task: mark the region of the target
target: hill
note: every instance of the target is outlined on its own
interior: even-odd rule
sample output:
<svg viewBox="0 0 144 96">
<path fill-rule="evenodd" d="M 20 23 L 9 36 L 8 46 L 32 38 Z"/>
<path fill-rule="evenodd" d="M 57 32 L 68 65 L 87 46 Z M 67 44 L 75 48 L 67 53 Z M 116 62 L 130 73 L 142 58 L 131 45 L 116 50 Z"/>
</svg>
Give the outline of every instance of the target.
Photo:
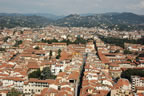
<svg viewBox="0 0 144 96">
<path fill-rule="evenodd" d="M 141 30 L 139 29 L 144 29 L 143 26 L 144 28 L 144 16 L 140 15 L 138 15 L 131 13 L 106 13 L 102 14 L 94 14 L 89 16 L 85 16 L 76 14 L 72 14 L 56 21 L 55 22 L 54 24 L 59 26 L 63 26 L 80 27 L 100 27 L 114 29 L 112 28 L 117 28 L 119 30 L 126 30 L 124 29 L 131 30 L 137 29 Z"/>
<path fill-rule="evenodd" d="M 64 17 L 65 16 L 59 16 L 48 13 L 22 13 L 24 14 L 16 13 L 0 13 L 0 16 L 39 16 L 47 18 L 52 20 L 56 20 Z"/>
<path fill-rule="evenodd" d="M 0 15 L 0 27 L 2 28 L 7 27 L 8 28 L 19 27 L 17 26 L 22 27 L 33 27 L 31 28 L 36 27 L 40 27 L 45 26 L 51 23 L 52 21 L 53 20 L 44 17 L 38 16 L 26 16 L 19 14 L 2 14 L 4 15 Z"/>
<path fill-rule="evenodd" d="M 0 27 L 2 28 L 4 27 L 11 28 L 19 26 L 22 27 L 40 27 L 45 26 L 51 24 L 58 26 L 71 27 L 98 27 L 108 29 L 113 29 L 121 31 L 126 30 L 126 31 L 137 30 L 144 30 L 144 17 L 143 15 L 139 15 L 132 13 L 125 12 L 123 13 L 119 13 L 111 12 L 111 13 L 93 14 L 84 14 L 78 15 L 80 14 L 72 14 L 65 17 L 61 16 L 57 16 L 50 14 L 44 13 L 28 14 L 24 14 L 10 13 L 12 14 L 4 13 L 0 13 Z"/>
</svg>

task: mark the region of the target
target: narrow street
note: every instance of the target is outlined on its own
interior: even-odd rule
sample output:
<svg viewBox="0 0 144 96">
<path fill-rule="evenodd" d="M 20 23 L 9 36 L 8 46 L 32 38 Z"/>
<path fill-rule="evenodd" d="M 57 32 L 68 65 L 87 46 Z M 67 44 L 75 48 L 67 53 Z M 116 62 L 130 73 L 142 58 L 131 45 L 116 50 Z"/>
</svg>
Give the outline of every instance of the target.
<svg viewBox="0 0 144 96">
<path fill-rule="evenodd" d="M 88 53 L 85 53 L 83 57 L 83 65 L 81 66 L 81 70 L 79 79 L 76 85 L 77 85 L 76 89 L 75 96 L 80 96 L 80 90 L 82 87 L 82 83 L 85 69 L 84 69 L 86 62 L 86 58 L 87 60 Z"/>
</svg>

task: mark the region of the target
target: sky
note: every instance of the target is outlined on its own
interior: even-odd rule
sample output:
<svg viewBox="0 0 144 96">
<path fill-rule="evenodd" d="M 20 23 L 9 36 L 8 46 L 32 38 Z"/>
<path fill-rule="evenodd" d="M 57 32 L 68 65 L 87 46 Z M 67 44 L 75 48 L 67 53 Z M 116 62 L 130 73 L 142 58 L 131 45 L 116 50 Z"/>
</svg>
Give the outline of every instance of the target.
<svg viewBox="0 0 144 96">
<path fill-rule="evenodd" d="M 76 14 L 97 13 L 116 12 L 132 12 L 137 14 L 141 14 L 144 15 L 144 0 L 0 0 L 0 13 L 49 13 L 57 15 L 61 15 Z"/>
</svg>

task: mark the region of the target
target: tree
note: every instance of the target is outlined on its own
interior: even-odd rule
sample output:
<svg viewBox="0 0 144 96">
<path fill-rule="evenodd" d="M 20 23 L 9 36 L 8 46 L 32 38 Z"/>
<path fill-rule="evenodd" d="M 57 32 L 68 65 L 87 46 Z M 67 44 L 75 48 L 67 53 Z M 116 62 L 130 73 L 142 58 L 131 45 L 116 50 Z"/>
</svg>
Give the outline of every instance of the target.
<svg viewBox="0 0 144 96">
<path fill-rule="evenodd" d="M 39 46 L 37 46 L 33 49 L 39 50 L 40 49 Z"/>
<path fill-rule="evenodd" d="M 16 42 L 14 46 L 14 47 L 18 47 L 21 43 L 22 44 L 23 41 L 21 40 L 16 40 Z"/>
<path fill-rule="evenodd" d="M 63 39 L 63 40 L 59 42 L 63 43 L 67 43 L 67 45 L 74 43 L 72 42 L 68 39 Z"/>
<path fill-rule="evenodd" d="M 29 78 L 40 78 L 41 74 L 40 69 L 38 69 L 38 70 L 33 72 L 28 75 Z"/>
<path fill-rule="evenodd" d="M 58 55 L 61 55 L 61 49 L 58 50 Z"/>
<path fill-rule="evenodd" d="M 49 57 L 50 60 L 52 56 L 52 50 L 50 50 Z"/>
<path fill-rule="evenodd" d="M 56 77 L 57 76 L 53 75 L 49 67 L 46 67 L 42 70 L 41 75 L 41 79 L 44 79 L 42 80 L 47 79 L 55 79 Z"/>
<path fill-rule="evenodd" d="M 87 41 L 84 39 L 80 37 L 76 37 L 78 38 L 72 43 L 77 44 L 86 44 Z"/>
<path fill-rule="evenodd" d="M 59 59 L 61 56 L 61 49 L 58 50 L 58 56 L 57 54 L 56 59 Z"/>
<path fill-rule="evenodd" d="M 141 38 L 136 41 L 138 42 L 143 45 L 144 45 L 144 37 Z"/>
<path fill-rule="evenodd" d="M 144 57 L 144 53 L 141 53 L 141 55 L 140 53 L 138 57 Z"/>
<path fill-rule="evenodd" d="M 8 93 L 8 95 L 6 96 L 19 96 L 21 93 L 22 95 L 22 93 L 18 91 L 14 88 L 12 88 Z"/>
<path fill-rule="evenodd" d="M 3 38 L 3 41 L 6 42 L 7 42 L 8 39 L 12 37 L 9 36 L 5 36 L 7 37 Z"/>
<path fill-rule="evenodd" d="M 62 72 L 61 68 L 59 72 Z"/>
<path fill-rule="evenodd" d="M 138 55 L 139 53 L 140 52 L 135 52 L 134 55 Z"/>
<path fill-rule="evenodd" d="M 124 54 L 132 54 L 132 52 L 128 50 L 124 50 Z"/>
<path fill-rule="evenodd" d="M 0 48 L 0 51 L 7 51 L 3 48 Z"/>
<path fill-rule="evenodd" d="M 51 40 L 51 42 L 58 42 L 58 40 L 54 38 L 54 39 Z"/>
<path fill-rule="evenodd" d="M 113 37 L 107 37 L 100 35 L 99 34 L 99 38 L 106 43 L 111 44 L 113 44 L 121 47 L 124 48 L 124 43 L 128 43 L 137 44 L 141 44 L 140 40 L 134 40 L 124 39 Z"/>
<path fill-rule="evenodd" d="M 121 76 L 122 78 L 126 78 L 127 79 L 131 82 L 131 76 L 134 75 L 142 77 L 144 77 L 144 70 L 142 69 L 129 69 L 127 70 L 122 72 Z"/>
<path fill-rule="evenodd" d="M 51 44 L 54 42 L 60 42 L 58 40 L 54 38 L 55 39 L 50 40 L 46 40 L 42 39 L 41 42 Z"/>
<path fill-rule="evenodd" d="M 113 53 L 119 53 L 121 51 L 118 49 Z"/>
<path fill-rule="evenodd" d="M 29 78 L 36 78 L 44 80 L 47 79 L 55 79 L 56 77 L 57 76 L 53 75 L 49 67 L 47 67 L 43 68 L 43 69 L 41 72 L 39 68 L 38 70 L 33 72 L 28 75 Z"/>
<path fill-rule="evenodd" d="M 22 35 L 24 31 L 21 30 L 20 32 Z"/>
<path fill-rule="evenodd" d="M 126 60 L 132 62 L 132 60 L 130 59 Z"/>
</svg>

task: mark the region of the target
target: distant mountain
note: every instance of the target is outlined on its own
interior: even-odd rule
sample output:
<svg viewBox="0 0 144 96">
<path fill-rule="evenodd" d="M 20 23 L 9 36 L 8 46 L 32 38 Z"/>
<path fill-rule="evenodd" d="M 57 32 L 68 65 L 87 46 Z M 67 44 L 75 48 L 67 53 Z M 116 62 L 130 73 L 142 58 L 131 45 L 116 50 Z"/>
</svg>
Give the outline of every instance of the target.
<svg viewBox="0 0 144 96">
<path fill-rule="evenodd" d="M 109 12 L 107 13 L 101 13 L 102 16 L 103 15 L 112 15 L 121 14 L 117 12 Z M 101 14 L 92 13 L 88 13 L 84 14 L 80 14 L 80 16 L 89 16 L 96 15 L 100 15 Z"/>
<path fill-rule="evenodd" d="M 95 13 L 87 13 L 83 14 L 80 14 L 80 16 L 88 16 L 95 15 Z"/>
<path fill-rule="evenodd" d="M 55 20 L 65 17 L 63 16 L 59 16 L 47 13 L 22 13 L 24 14 L 16 13 L 0 13 L 0 16 L 40 16 L 50 19 Z"/>
<path fill-rule="evenodd" d="M 118 27 L 116 28 L 121 29 L 125 28 L 125 29 L 129 28 L 133 29 L 142 28 L 144 25 L 144 16 L 140 15 L 137 15 L 132 13 L 128 13 L 124 12 L 126 13 L 107 13 L 99 14 L 95 14 L 88 16 L 83 16 L 76 14 L 72 14 L 56 21 L 55 20 L 55 25 L 61 26 L 65 26 L 80 27 L 104 27 L 111 28 Z"/>
<path fill-rule="evenodd" d="M 114 12 L 109 12 L 107 13 L 100 13 L 103 15 L 118 15 L 122 13 Z"/>
<path fill-rule="evenodd" d="M 47 13 L 35 13 L 31 14 L 22 14 L 25 16 L 33 16 L 33 15 L 45 17 L 49 19 L 55 20 L 65 17 L 63 16 L 59 16 Z"/>
<path fill-rule="evenodd" d="M 54 20 L 60 19 L 64 17 L 66 16 L 59 16 L 51 14 L 45 13 L 38 13 L 35 15 L 40 16 L 41 16 Z"/>
<path fill-rule="evenodd" d="M 51 23 L 52 22 L 54 22 L 52 20 L 44 17 L 38 16 L 26 16 L 19 14 L 0 14 L 0 28 L 4 28 L 5 27 L 9 28 L 18 27 L 18 26 L 21 27 L 42 27 L 47 25 Z"/>
<path fill-rule="evenodd" d="M 18 26 L 27 27 L 38 27 L 45 26 L 51 24 L 58 26 L 76 27 L 99 27 L 108 29 L 125 30 L 144 30 L 144 15 L 139 15 L 132 13 L 125 12 L 123 13 L 110 12 L 110 13 L 95 14 L 91 13 L 85 14 L 72 14 L 64 17 L 62 16 L 56 16 L 51 14 L 45 13 L 28 14 L 24 14 L 12 13 L 11 14 L 5 13 L 0 13 L 0 27 L 6 27 L 10 28 Z"/>
<path fill-rule="evenodd" d="M 0 16 L 24 16 L 22 14 L 16 13 L 0 13 Z"/>
</svg>

